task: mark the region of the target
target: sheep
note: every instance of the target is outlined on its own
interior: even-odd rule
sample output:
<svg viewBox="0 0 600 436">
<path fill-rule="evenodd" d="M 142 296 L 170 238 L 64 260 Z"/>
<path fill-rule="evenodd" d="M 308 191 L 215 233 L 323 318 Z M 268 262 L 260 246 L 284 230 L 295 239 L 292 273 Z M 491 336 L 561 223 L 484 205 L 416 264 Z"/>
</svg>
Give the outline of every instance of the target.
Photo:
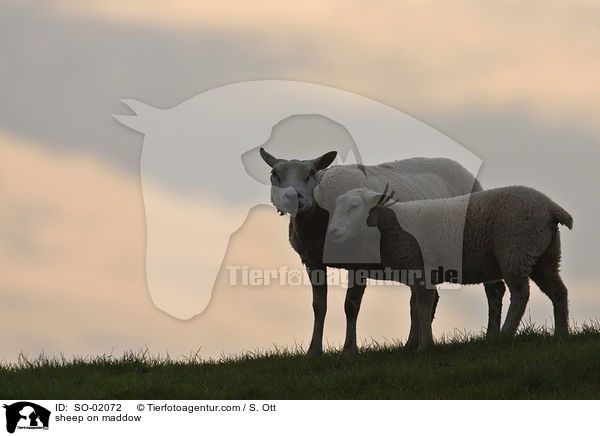
<svg viewBox="0 0 600 436">
<path fill-rule="evenodd" d="M 399 202 L 389 200 L 393 195 L 362 188 L 351 190 L 338 198 L 328 231 L 340 238 L 365 222 L 367 226 L 377 228 L 380 233 L 381 264 L 395 272 L 408 270 L 419 271 L 418 278 L 427 275 L 422 246 L 451 246 L 456 235 L 446 231 L 449 222 L 464 223 L 462 238 L 462 273 L 456 281 L 463 284 L 473 284 L 503 279 L 512 294 L 509 309 L 501 333 L 510 336 L 514 335 L 522 318 L 529 296 L 529 277 L 551 300 L 554 308 L 555 334 L 564 335 L 569 332 L 567 290 L 559 274 L 559 266 L 561 254 L 558 223 L 572 229 L 573 219 L 570 214 L 539 191 L 520 185 L 482 191 L 452 198 Z M 410 283 L 417 291 L 417 316 L 420 330 L 419 349 L 427 348 L 433 341 L 431 330 L 431 308 L 434 304 L 433 290 L 421 280 L 417 280 L 418 284 Z M 431 277 L 433 284 L 449 281 L 448 275 L 436 274 Z M 397 275 L 396 279 L 407 281 L 408 274 Z M 460 216 L 465 204 L 468 208 L 462 222 Z"/>
<path fill-rule="evenodd" d="M 346 165 L 329 167 L 335 159 L 337 152 L 330 152 L 311 160 L 289 160 L 277 158 L 260 148 L 260 155 L 271 168 L 271 201 L 281 214 L 290 213 L 289 241 L 306 267 L 312 287 L 314 320 L 313 333 L 308 352 L 309 356 L 322 354 L 322 340 L 327 301 L 326 267 L 346 268 L 351 276 L 359 279 L 349 281 L 344 307 L 347 324 L 345 341 L 342 352 L 345 356 L 355 354 L 358 350 L 356 339 L 356 322 L 366 284 L 366 277 L 357 277 L 353 271 L 367 269 L 375 274 L 379 265 L 379 248 L 376 259 L 362 259 L 356 248 L 348 250 L 357 257 L 348 259 L 337 257 L 339 252 L 330 253 L 327 248 L 335 246 L 327 236 L 327 229 L 335 198 L 352 188 L 365 187 L 381 190 L 387 182 L 406 200 L 450 197 L 481 190 L 481 186 L 473 176 L 460 165 L 452 160 L 441 158 L 414 158 L 372 166 Z M 501 282 L 484 284 L 490 303 L 490 330 L 500 330 L 501 303 L 505 285 Z M 412 322 L 407 347 L 418 346 L 418 322 Z M 411 292 L 411 317 L 416 317 L 416 295 Z M 435 302 L 431 316 L 435 310 Z M 434 296 L 436 302 L 437 292 Z"/>
</svg>

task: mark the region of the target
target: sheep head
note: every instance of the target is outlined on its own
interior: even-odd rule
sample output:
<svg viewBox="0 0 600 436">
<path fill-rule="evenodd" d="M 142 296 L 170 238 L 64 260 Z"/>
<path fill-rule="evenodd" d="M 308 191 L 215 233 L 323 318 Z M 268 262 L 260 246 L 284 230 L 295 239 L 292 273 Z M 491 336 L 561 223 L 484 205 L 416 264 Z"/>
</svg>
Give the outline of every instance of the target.
<svg viewBox="0 0 600 436">
<path fill-rule="evenodd" d="M 373 215 L 373 211 L 385 208 L 397 201 L 393 199 L 394 191 L 388 192 L 389 187 L 387 183 L 383 193 L 379 193 L 365 188 L 358 188 L 350 190 L 337 198 L 334 211 L 328 227 L 328 236 L 335 242 L 340 243 L 356 237 L 365 230 L 365 224 L 374 227 L 377 225 L 370 222 L 369 218 Z"/>
<path fill-rule="evenodd" d="M 309 210 L 313 207 L 314 201 L 314 189 L 317 183 L 316 173 L 328 167 L 335 159 L 337 155 L 337 151 L 332 151 L 314 159 L 310 160 L 289 160 L 277 158 L 260 148 L 260 154 L 263 160 L 272 168 L 270 180 L 271 180 L 271 200 L 274 205 L 281 214 L 288 213 L 292 215 L 300 214 Z"/>
</svg>

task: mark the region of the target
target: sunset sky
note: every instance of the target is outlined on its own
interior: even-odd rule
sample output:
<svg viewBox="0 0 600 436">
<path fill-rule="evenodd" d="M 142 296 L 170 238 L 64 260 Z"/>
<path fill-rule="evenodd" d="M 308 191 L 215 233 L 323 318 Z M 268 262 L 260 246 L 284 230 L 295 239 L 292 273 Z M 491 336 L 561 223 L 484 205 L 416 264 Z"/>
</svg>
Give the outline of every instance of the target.
<svg viewBox="0 0 600 436">
<path fill-rule="evenodd" d="M 120 101 L 132 97 L 158 108 L 170 108 L 214 87 L 250 80 L 281 79 L 315 83 L 341 89 L 385 103 L 421 121 L 458 142 L 484 161 L 478 176 L 485 188 L 521 183 L 545 192 L 574 216 L 574 231 L 563 230 L 563 277 L 569 289 L 572 320 L 580 323 L 600 316 L 600 274 L 597 257 L 600 235 L 597 231 L 600 147 L 600 56 L 600 7 L 594 1 L 425 1 L 403 5 L 385 1 L 366 7 L 360 2 L 254 3 L 158 1 L 43 2 L 8 0 L 0 6 L 0 326 L 0 360 L 13 361 L 19 352 L 74 355 L 113 353 L 148 346 L 152 352 L 178 356 L 199 350 L 203 358 L 280 345 L 308 344 L 312 326 L 311 292 L 307 286 L 246 288 L 227 285 L 228 271 L 222 268 L 209 308 L 201 315 L 185 322 L 156 308 L 147 292 L 145 270 L 146 235 L 144 206 L 140 181 L 140 158 L 144 136 L 118 123 L 111 115 L 131 113 Z M 254 208 L 241 229 L 232 236 L 224 264 L 301 268 L 299 260 L 287 241 L 287 220 L 265 205 Z M 407 338 L 408 330 L 408 289 L 400 286 L 370 286 L 359 319 L 359 340 Z M 487 323 L 486 304 L 482 286 L 443 293 L 434 327 L 436 337 L 457 329 L 478 332 Z M 204 225 L 231 227 L 236 205 L 194 200 L 156 179 L 164 207 L 186 217 L 193 213 L 205 217 Z M 342 287 L 331 287 L 325 333 L 329 344 L 340 345 L 345 327 Z M 537 323 L 552 325 L 551 302 L 534 287 L 526 316 Z M 173 262 L 190 256 L 184 249 L 166 253 Z M 210 150 L 210 159 L 226 158 L 226 150 Z"/>
</svg>

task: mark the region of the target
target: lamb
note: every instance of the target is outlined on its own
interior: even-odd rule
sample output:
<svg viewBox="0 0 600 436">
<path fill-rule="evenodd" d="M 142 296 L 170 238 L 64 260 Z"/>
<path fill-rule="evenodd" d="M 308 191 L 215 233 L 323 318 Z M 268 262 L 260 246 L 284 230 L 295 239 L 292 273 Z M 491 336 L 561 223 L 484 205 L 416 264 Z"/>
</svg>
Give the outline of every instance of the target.
<svg viewBox="0 0 600 436">
<path fill-rule="evenodd" d="M 395 272 L 410 270 L 421 272 L 416 276 L 422 279 L 426 274 L 422 247 L 431 244 L 438 246 L 451 245 L 455 236 L 445 231 L 448 221 L 457 220 L 464 205 L 468 205 L 464 221 L 462 260 L 462 270 L 456 280 L 464 285 L 503 279 L 511 292 L 510 306 L 502 330 L 503 335 L 514 335 L 522 318 L 529 296 L 529 277 L 552 300 L 554 310 L 555 335 L 569 334 L 567 290 L 559 274 L 559 266 L 561 254 L 558 224 L 563 224 L 572 230 L 573 220 L 570 214 L 539 191 L 519 185 L 477 192 L 452 198 L 401 202 L 390 200 L 392 195 L 363 188 L 351 190 L 337 199 L 329 230 L 339 238 L 364 222 L 371 227 L 376 227 L 380 233 L 381 264 Z M 409 284 L 417 290 L 416 303 L 420 334 L 418 348 L 423 349 L 433 343 L 431 328 L 431 308 L 434 304 L 434 291 L 421 280 Z M 431 278 L 434 284 L 450 280 L 446 275 L 436 274 Z M 397 274 L 395 278 L 405 282 L 409 280 L 408 275 Z"/>
<path fill-rule="evenodd" d="M 276 158 L 261 148 L 260 153 L 264 161 L 272 168 L 271 179 L 271 200 L 280 213 L 290 213 L 289 236 L 290 242 L 306 267 L 312 285 L 313 297 L 314 325 L 312 337 L 308 351 L 309 355 L 322 354 L 322 337 L 327 304 L 326 267 L 347 268 L 350 276 L 355 270 L 366 269 L 375 273 L 380 265 L 378 248 L 376 259 L 362 258 L 356 247 L 361 245 L 354 240 L 349 251 L 353 255 L 350 259 L 339 257 L 340 251 L 329 253 L 328 248 L 333 246 L 327 235 L 328 222 L 336 198 L 351 188 L 367 187 L 380 190 L 388 183 L 406 200 L 450 197 L 481 190 L 481 186 L 473 176 L 460 165 L 452 160 L 440 158 L 414 158 L 372 166 L 345 165 L 328 168 L 334 161 L 337 153 L 331 152 L 311 160 L 288 160 Z M 356 339 L 356 322 L 366 284 L 366 276 L 349 282 L 344 308 L 347 322 L 346 337 L 342 353 L 346 355 L 355 354 L 358 350 Z M 490 331 L 500 330 L 501 299 L 504 293 L 504 284 L 500 282 L 484 284 L 490 303 Z M 418 322 L 413 322 L 407 343 L 409 347 L 416 346 L 419 335 Z M 416 297 L 413 291 L 411 295 L 411 316 L 416 316 Z M 431 318 L 435 309 L 434 301 Z M 436 302 L 437 293 L 433 297 Z"/>
</svg>

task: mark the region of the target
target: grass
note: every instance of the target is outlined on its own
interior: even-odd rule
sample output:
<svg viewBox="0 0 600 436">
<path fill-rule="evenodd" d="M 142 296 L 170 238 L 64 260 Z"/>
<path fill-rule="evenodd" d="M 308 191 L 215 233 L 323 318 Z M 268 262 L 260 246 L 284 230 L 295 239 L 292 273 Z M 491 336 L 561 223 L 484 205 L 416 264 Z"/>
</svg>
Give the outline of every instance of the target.
<svg viewBox="0 0 600 436">
<path fill-rule="evenodd" d="M 488 342 L 480 335 L 460 333 L 442 338 L 432 350 L 422 354 L 402 349 L 399 344 L 379 343 L 374 342 L 362 348 L 358 357 L 343 359 L 336 350 L 329 350 L 322 357 L 310 358 L 303 355 L 301 349 L 250 353 L 223 358 L 216 361 L 201 361 L 194 354 L 179 362 L 166 357 L 152 357 L 145 351 L 129 352 L 118 358 L 110 356 L 52 360 L 40 355 L 32 360 L 23 355 L 17 364 L 0 366 L 0 397 L 18 399 L 24 398 L 41 399 L 594 399 L 600 398 L 600 323 L 596 322 L 577 327 L 567 339 L 556 339 L 548 329 L 530 325 L 521 330 L 515 338 Z"/>
</svg>

